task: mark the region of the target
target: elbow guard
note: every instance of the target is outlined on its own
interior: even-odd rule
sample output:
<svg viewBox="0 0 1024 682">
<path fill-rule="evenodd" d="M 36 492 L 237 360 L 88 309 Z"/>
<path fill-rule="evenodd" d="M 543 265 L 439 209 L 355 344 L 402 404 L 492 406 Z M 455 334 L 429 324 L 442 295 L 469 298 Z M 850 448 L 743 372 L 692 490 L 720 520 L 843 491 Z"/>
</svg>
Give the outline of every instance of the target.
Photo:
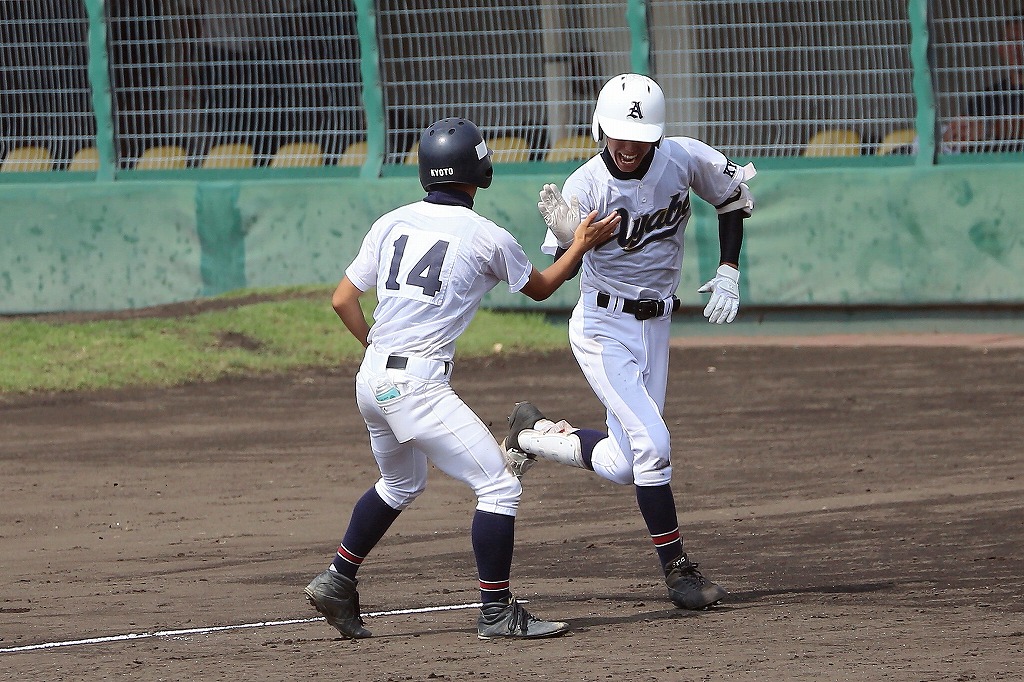
<svg viewBox="0 0 1024 682">
<path fill-rule="evenodd" d="M 724 202 L 716 206 L 717 214 L 722 215 L 735 211 L 743 211 L 743 217 L 750 217 L 754 206 L 754 199 L 748 187 L 745 183 L 740 183 L 736 191 Z"/>
</svg>

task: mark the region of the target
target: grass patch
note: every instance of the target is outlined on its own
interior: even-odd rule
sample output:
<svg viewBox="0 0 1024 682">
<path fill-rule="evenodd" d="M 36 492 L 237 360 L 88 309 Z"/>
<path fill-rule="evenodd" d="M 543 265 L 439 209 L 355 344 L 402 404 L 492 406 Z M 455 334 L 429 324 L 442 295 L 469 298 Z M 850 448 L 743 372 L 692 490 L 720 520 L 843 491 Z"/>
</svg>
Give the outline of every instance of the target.
<svg viewBox="0 0 1024 682">
<path fill-rule="evenodd" d="M 0 319 L 0 393 L 18 393 L 168 386 L 210 381 L 233 376 L 255 376 L 355 362 L 362 356 L 362 346 L 348 333 L 330 306 L 331 288 L 291 287 L 268 290 L 247 290 L 205 300 L 216 303 L 215 309 L 176 317 L 142 317 L 74 322 L 14 318 Z M 565 328 L 548 323 L 542 314 L 497 312 L 480 310 L 458 344 L 458 357 L 478 357 L 498 352 L 509 353 L 565 347 Z M 376 302 L 371 295 L 362 299 L 368 319 Z"/>
</svg>

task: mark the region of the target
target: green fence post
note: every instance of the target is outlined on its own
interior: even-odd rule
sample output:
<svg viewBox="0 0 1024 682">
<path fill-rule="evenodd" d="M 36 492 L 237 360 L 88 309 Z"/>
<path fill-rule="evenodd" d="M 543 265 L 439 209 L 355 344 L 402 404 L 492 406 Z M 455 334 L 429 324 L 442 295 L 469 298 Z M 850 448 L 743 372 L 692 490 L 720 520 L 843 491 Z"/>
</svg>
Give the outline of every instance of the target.
<svg viewBox="0 0 1024 682">
<path fill-rule="evenodd" d="M 931 67 L 929 56 L 929 29 L 927 0 L 909 0 L 908 15 L 911 31 L 910 55 L 913 68 L 913 87 L 917 105 L 916 128 L 918 139 L 918 152 L 915 163 L 920 166 L 930 166 L 936 163 L 936 131 L 937 121 L 935 109 Z"/>
<path fill-rule="evenodd" d="M 97 180 L 110 181 L 115 179 L 117 170 L 114 143 L 112 112 L 112 100 L 109 73 L 109 62 L 107 50 L 107 31 L 105 5 L 105 0 L 85 0 L 89 23 L 88 34 L 88 74 L 90 82 L 96 130 L 96 147 L 99 159 L 99 168 L 96 176 Z"/>
<path fill-rule="evenodd" d="M 373 0 L 356 0 L 358 38 L 360 46 L 360 66 L 364 106 L 367 129 L 367 157 L 359 176 L 365 178 L 376 178 L 380 176 L 384 158 L 386 125 L 377 44 L 377 30 L 375 4 Z"/>
<path fill-rule="evenodd" d="M 650 52 L 649 31 L 647 19 L 647 0 L 628 0 L 626 15 L 627 22 L 630 30 L 631 40 L 630 60 L 633 72 L 648 75 L 651 67 L 650 58 Z"/>
</svg>

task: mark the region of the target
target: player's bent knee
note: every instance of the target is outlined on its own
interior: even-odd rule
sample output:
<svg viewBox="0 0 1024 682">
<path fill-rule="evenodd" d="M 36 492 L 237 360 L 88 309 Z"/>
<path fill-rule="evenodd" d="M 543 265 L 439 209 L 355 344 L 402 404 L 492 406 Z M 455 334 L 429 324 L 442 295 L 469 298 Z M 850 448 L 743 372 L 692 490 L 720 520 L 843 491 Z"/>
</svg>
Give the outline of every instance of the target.
<svg viewBox="0 0 1024 682">
<path fill-rule="evenodd" d="M 630 458 L 626 456 L 613 438 L 607 438 L 600 441 L 594 449 L 591 460 L 591 465 L 595 473 L 607 480 L 618 485 L 629 485 L 633 483 L 633 472 Z"/>
<path fill-rule="evenodd" d="M 615 467 L 606 467 L 599 470 L 595 465 L 595 472 L 599 473 L 602 477 L 611 482 L 620 485 L 630 485 L 634 483 L 634 474 L 632 468 L 627 466 Z"/>
<path fill-rule="evenodd" d="M 518 479 L 510 475 L 492 483 L 475 491 L 477 496 L 477 510 L 515 516 L 518 508 L 523 489 Z"/>
<path fill-rule="evenodd" d="M 519 504 L 519 498 L 504 498 L 487 496 L 485 497 L 479 497 L 477 501 L 476 509 L 482 511 L 516 517 Z"/>
<path fill-rule="evenodd" d="M 672 474 L 672 468 L 670 456 L 671 448 L 670 432 L 666 426 L 650 426 L 647 436 L 650 441 L 645 445 L 643 453 L 632 462 L 631 472 L 633 480 L 637 486 L 651 486 L 660 485 L 670 482 Z"/>
<path fill-rule="evenodd" d="M 660 427 L 651 427 L 648 433 L 651 442 L 650 451 L 654 453 L 671 453 L 671 435 L 667 427 L 663 425 Z"/>
<path fill-rule="evenodd" d="M 638 468 L 634 473 L 633 477 L 637 486 L 657 486 L 666 484 L 671 482 L 672 472 L 672 466 L 656 469 L 642 469 Z"/>
<path fill-rule="evenodd" d="M 425 489 L 425 485 L 413 486 L 402 486 L 391 483 L 387 483 L 379 479 L 375 486 L 375 490 L 384 502 L 393 508 L 400 511 L 405 509 L 411 505 Z"/>
</svg>

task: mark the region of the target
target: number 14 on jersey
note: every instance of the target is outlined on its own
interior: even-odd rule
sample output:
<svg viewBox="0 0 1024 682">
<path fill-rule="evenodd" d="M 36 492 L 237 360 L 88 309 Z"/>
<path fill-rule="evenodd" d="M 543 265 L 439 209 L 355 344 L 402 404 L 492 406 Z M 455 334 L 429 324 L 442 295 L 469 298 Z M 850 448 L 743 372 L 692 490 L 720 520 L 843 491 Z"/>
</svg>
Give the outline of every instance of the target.
<svg viewBox="0 0 1024 682">
<path fill-rule="evenodd" d="M 418 230 L 407 230 L 396 229 L 391 234 L 391 248 L 383 252 L 390 255 L 390 261 L 386 263 L 387 273 L 384 288 L 378 295 L 394 295 L 437 305 L 442 301 L 456 259 L 454 255 L 458 252 L 459 238 L 452 235 Z"/>
</svg>

